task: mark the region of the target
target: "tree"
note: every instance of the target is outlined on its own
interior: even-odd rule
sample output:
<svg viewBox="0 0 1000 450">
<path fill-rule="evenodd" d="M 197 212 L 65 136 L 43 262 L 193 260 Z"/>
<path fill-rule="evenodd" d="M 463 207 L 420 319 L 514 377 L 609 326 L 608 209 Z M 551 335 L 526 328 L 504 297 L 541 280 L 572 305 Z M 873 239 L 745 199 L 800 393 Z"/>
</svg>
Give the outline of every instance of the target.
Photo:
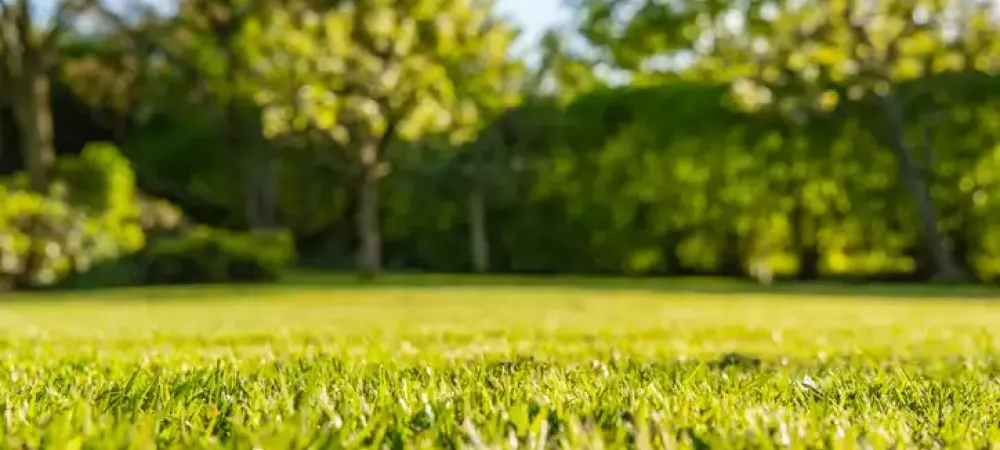
<svg viewBox="0 0 1000 450">
<path fill-rule="evenodd" d="M 249 28 L 246 41 L 253 70 L 262 82 L 258 99 L 264 106 L 265 130 L 269 137 L 293 131 L 320 130 L 350 154 L 357 173 L 355 225 L 360 244 L 358 265 L 362 275 L 371 276 L 381 271 L 381 237 L 379 219 L 379 180 L 389 172 L 385 154 L 401 142 L 443 132 L 458 140 L 467 139 L 470 125 L 478 122 L 477 104 L 456 92 L 460 76 L 471 73 L 482 77 L 498 76 L 497 64 L 503 62 L 514 32 L 502 22 L 490 20 L 490 5 L 472 0 L 363 0 L 345 1 L 323 9 L 307 3 L 294 4 Z"/>
<path fill-rule="evenodd" d="M 690 73 L 691 67 L 697 64 L 705 53 L 714 50 L 713 44 L 748 29 L 755 29 L 761 21 L 756 12 L 766 0 L 695 0 L 673 1 L 651 0 L 571 0 L 577 7 L 575 23 L 578 32 L 597 53 L 599 61 L 615 69 L 629 74 L 634 84 L 661 84 L 667 82 L 677 82 L 679 77 Z M 735 30 L 727 26 L 733 16 L 738 16 L 744 25 Z"/>
<path fill-rule="evenodd" d="M 897 164 L 899 179 L 912 197 L 925 245 L 942 279 L 965 278 L 964 270 L 951 253 L 939 223 L 929 188 L 931 118 L 910 116 L 909 103 L 930 93 L 924 89 L 908 90 L 901 86 L 908 81 L 946 72 L 960 73 L 993 68 L 996 43 L 995 3 L 975 0 L 894 0 L 874 2 L 860 0 L 812 1 L 777 1 L 690 2 L 681 7 L 673 3 L 647 2 L 623 25 L 614 19 L 617 3 L 594 0 L 583 31 L 624 66 L 637 69 L 656 57 L 685 55 L 689 62 L 683 74 L 731 83 L 738 101 L 752 109 L 773 108 L 795 123 L 836 111 L 842 120 L 850 108 L 853 117 L 876 117 L 882 119 L 862 122 L 892 154 Z M 918 138 L 906 134 L 915 125 L 928 131 Z M 916 85 L 941 87 L 940 83 L 916 83 Z"/>
<path fill-rule="evenodd" d="M 35 15 L 41 2 L 26 0 L 0 0 L 0 95 L 11 107 L 21 138 L 21 149 L 32 187 L 36 190 L 46 190 L 51 168 L 55 161 L 55 149 L 52 107 L 51 78 L 59 67 L 65 37 L 72 34 L 80 35 L 73 27 L 82 19 L 109 19 L 113 26 L 125 29 L 125 19 L 97 0 L 57 0 L 52 3 L 54 12 L 47 24 Z M 145 4 L 127 3 L 126 11 L 141 16 L 151 11 Z"/>
<path fill-rule="evenodd" d="M 178 29 L 186 34 L 187 61 L 196 77 L 195 83 L 202 86 L 214 107 L 221 112 L 220 127 L 229 160 L 239 160 L 233 167 L 241 186 L 244 213 L 250 227 L 256 229 L 268 228 L 277 224 L 277 159 L 271 146 L 261 138 L 259 123 L 259 108 L 253 104 L 253 93 L 256 87 L 247 67 L 247 58 L 241 40 L 247 38 L 243 32 L 246 25 L 256 17 L 266 17 L 270 4 L 253 0 L 187 0 L 182 3 L 177 19 Z"/>
<path fill-rule="evenodd" d="M 566 37 L 553 29 L 546 32 L 539 41 L 541 51 L 540 60 L 529 83 L 525 88 L 528 94 L 538 96 L 552 93 L 564 103 L 585 92 L 600 88 L 605 86 L 605 80 L 601 79 L 595 71 L 595 66 L 599 61 L 586 57 L 568 46 Z"/>
<path fill-rule="evenodd" d="M 929 117 L 916 117 L 910 106 L 913 101 L 930 93 L 903 89 L 902 82 L 948 72 L 994 70 L 999 67 L 989 36 L 996 34 L 996 3 L 976 1 L 897 0 L 873 2 L 854 0 L 837 0 L 828 2 L 784 2 L 776 11 L 766 34 L 752 35 L 727 43 L 739 49 L 727 54 L 749 56 L 748 75 L 734 84 L 751 105 L 774 104 L 793 115 L 807 116 L 855 106 L 855 112 L 866 109 L 877 112 L 878 120 L 865 122 L 871 133 L 894 155 L 901 183 L 912 198 L 923 240 L 941 279 L 961 279 L 967 276 L 963 267 L 955 258 L 940 227 L 938 214 L 931 195 L 929 175 L 934 159 L 931 137 L 935 127 Z M 923 136 L 906 135 L 914 123 L 923 125 Z"/>
<path fill-rule="evenodd" d="M 501 142 L 490 124 L 491 120 L 504 114 L 521 101 L 522 81 L 522 65 L 508 57 L 506 53 L 490 52 L 479 52 L 461 56 L 452 66 L 451 75 L 456 84 L 456 95 L 463 104 L 473 106 L 479 113 L 460 117 L 466 121 L 459 124 L 459 130 L 475 130 L 478 135 L 462 133 L 453 137 L 450 143 L 459 145 L 461 153 L 459 157 L 460 177 L 466 181 L 467 193 L 467 210 L 469 222 L 470 253 L 474 270 L 481 273 L 488 272 L 490 264 L 490 247 L 487 235 L 488 219 L 487 214 L 488 192 L 497 179 L 496 168 L 507 163 L 502 156 Z M 500 24 L 491 20 L 483 23 L 482 30 L 485 34 Z M 471 51 L 475 51 L 476 47 L 467 47 Z M 507 40 L 505 46 L 511 43 Z"/>
<path fill-rule="evenodd" d="M 73 18 L 90 6 L 90 2 L 83 0 L 64 0 L 57 3 L 55 16 L 49 29 L 40 29 L 33 15 L 36 5 L 27 0 L 2 0 L 0 4 L 0 94 L 10 105 L 21 136 L 21 149 L 32 187 L 40 191 L 47 189 L 48 173 L 55 159 L 53 120 L 51 108 L 50 73 L 56 62 L 58 40 Z"/>
<path fill-rule="evenodd" d="M 181 0 L 176 3 L 177 10 L 167 15 L 157 15 L 153 10 L 130 5 L 128 17 L 102 9 L 101 18 L 108 22 L 110 32 L 92 40 L 105 46 L 114 45 L 116 52 L 104 52 L 97 61 L 106 66 L 115 86 L 120 88 L 123 79 L 131 79 L 129 89 L 132 102 L 126 109 L 133 126 L 127 136 L 127 149 L 147 188 L 187 205 L 194 204 L 210 207 L 213 216 L 225 215 L 227 225 L 260 229 L 276 225 L 277 199 L 276 164 L 269 143 L 262 139 L 259 122 L 259 107 L 252 102 L 255 89 L 248 78 L 240 42 L 244 25 L 250 16 L 265 15 L 271 4 L 254 0 Z M 76 93 L 88 98 L 100 91 L 85 80 L 80 84 Z M 200 192 L 187 192 L 191 185 L 197 185 Z M 79 70 L 74 70 L 73 78 L 83 78 Z M 130 62 L 128 70 L 121 66 L 123 61 Z M 83 66 L 91 70 L 94 63 Z"/>
<path fill-rule="evenodd" d="M 434 175 L 447 186 L 458 191 L 465 201 L 469 233 L 469 246 L 473 271 L 481 273 L 489 272 L 491 266 L 490 245 L 488 234 L 490 205 L 500 201 L 509 202 L 514 198 L 519 176 L 532 167 L 534 158 L 532 152 L 539 153 L 556 146 L 561 131 L 557 125 L 560 113 L 555 102 L 543 97 L 528 96 L 523 103 L 497 113 L 484 124 L 476 140 L 461 146 L 456 156 L 446 161 L 442 171 L 437 166 Z"/>
</svg>

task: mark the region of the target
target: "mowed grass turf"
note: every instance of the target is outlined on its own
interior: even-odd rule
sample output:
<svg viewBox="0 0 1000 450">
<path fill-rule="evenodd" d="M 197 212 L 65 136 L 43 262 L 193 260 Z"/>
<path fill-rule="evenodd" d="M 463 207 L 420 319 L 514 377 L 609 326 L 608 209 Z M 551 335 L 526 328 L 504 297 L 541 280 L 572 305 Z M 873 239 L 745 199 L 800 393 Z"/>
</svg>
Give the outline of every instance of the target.
<svg viewBox="0 0 1000 450">
<path fill-rule="evenodd" d="M 20 448 L 694 448 L 990 448 L 1000 444 L 1000 304 L 987 299 L 927 298 L 865 294 L 865 287 L 835 295 L 698 292 L 597 287 L 479 286 L 368 287 L 189 288 L 158 290 L 94 291 L 74 294 L 15 296 L 0 306 L 0 448 Z"/>
</svg>

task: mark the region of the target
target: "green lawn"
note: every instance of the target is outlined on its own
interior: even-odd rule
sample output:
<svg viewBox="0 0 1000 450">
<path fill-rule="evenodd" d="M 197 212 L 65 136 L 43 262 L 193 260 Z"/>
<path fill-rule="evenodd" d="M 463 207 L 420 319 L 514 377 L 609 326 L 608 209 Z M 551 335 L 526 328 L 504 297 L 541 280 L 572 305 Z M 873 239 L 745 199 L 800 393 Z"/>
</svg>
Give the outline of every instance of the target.
<svg viewBox="0 0 1000 450">
<path fill-rule="evenodd" d="M 858 287 L 808 294 L 806 289 L 779 288 L 783 295 L 733 288 L 700 293 L 693 288 L 628 282 L 517 286 L 511 279 L 503 283 L 468 282 L 447 288 L 445 279 L 408 287 L 409 280 L 355 289 L 348 282 L 271 287 L 143 289 L 15 296 L 0 305 L 0 448 L 355 448 L 359 447 L 582 448 L 865 448 L 985 448 L 1000 444 L 1000 304 L 984 298 L 990 291 L 926 292 Z"/>
</svg>

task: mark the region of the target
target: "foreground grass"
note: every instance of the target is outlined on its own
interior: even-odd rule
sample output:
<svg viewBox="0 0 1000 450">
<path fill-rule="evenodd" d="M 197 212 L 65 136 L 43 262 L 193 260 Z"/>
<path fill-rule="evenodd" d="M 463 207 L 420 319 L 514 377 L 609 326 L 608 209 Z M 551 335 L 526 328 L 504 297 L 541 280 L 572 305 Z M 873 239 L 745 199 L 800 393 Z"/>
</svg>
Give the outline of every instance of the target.
<svg viewBox="0 0 1000 450">
<path fill-rule="evenodd" d="M 7 448 L 413 448 L 470 447 L 477 448 L 775 448 L 985 448 L 1000 445 L 1000 333 L 1000 301 L 867 297 L 862 293 L 823 296 L 665 292 L 649 290 L 474 286 L 412 289 L 398 286 L 361 289 L 304 288 L 228 291 L 220 289 L 88 293 L 79 300 L 28 296 L 0 305 L 0 446 Z"/>
</svg>

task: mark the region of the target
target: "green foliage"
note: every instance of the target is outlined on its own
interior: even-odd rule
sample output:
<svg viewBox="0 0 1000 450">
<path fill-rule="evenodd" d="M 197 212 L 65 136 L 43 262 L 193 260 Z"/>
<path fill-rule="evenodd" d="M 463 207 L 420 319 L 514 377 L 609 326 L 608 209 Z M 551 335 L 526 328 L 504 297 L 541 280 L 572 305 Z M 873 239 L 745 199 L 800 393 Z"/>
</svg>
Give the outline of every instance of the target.
<svg viewBox="0 0 1000 450">
<path fill-rule="evenodd" d="M 450 448 L 681 448 L 987 448 L 999 441 L 1000 385 L 994 381 L 1000 338 L 989 331 L 1000 325 L 999 305 L 951 298 L 910 302 L 874 298 L 878 286 L 842 291 L 838 297 L 797 291 L 795 300 L 759 293 L 734 302 L 731 293 L 641 292 L 628 282 L 619 289 L 586 289 L 593 279 L 568 288 L 499 286 L 496 279 L 479 279 L 485 285 L 456 288 L 356 288 L 328 286 L 313 289 L 193 288 L 93 293 L 54 306 L 8 300 L 1 318 L 7 343 L 0 385 L 10 400 L 10 420 L 0 421 L 5 446 L 61 448 L 155 447 L 160 448 Z M 411 279 L 415 284 L 434 283 L 433 279 Z M 153 298 L 169 301 L 122 301 Z"/>
<path fill-rule="evenodd" d="M 920 175 L 925 173 L 940 228 L 957 257 L 985 281 L 1000 275 L 1000 216 L 996 146 L 1000 140 L 997 95 L 995 22 L 968 13 L 994 11 L 996 5 L 970 0 L 953 13 L 968 26 L 944 33 L 946 14 L 930 14 L 953 3 L 899 0 L 880 2 L 677 2 L 584 0 L 580 30 L 600 51 L 588 54 L 575 52 L 570 36 L 546 35 L 536 78 L 527 84 L 509 54 L 510 26 L 489 12 L 489 2 L 368 0 L 336 3 L 290 2 L 277 7 L 263 2 L 213 0 L 181 3 L 179 13 L 141 30 L 158 53 L 176 57 L 122 64 L 122 80 L 142 74 L 141 90 L 115 84 L 115 104 L 137 120 L 124 142 L 144 190 L 177 202 L 194 221 L 226 229 L 246 227 L 243 212 L 267 202 L 273 223 L 290 229 L 312 260 L 328 268 L 355 260 L 359 142 L 386 131 L 371 178 L 379 179 L 378 227 L 384 229 L 385 264 L 405 270 L 460 271 L 470 268 L 470 192 L 483 194 L 491 266 L 496 271 L 616 273 L 647 275 L 703 273 L 737 275 L 764 261 L 782 276 L 924 276 L 928 263 L 912 195 L 900 188 L 901 168 L 878 134 L 887 120 L 876 99 L 888 84 L 906 108 L 905 138 Z M 608 65 L 627 70 L 633 86 L 617 89 L 598 88 Z M 738 111 L 725 92 L 738 85 L 766 108 Z M 661 62 L 674 58 L 691 65 L 665 67 Z M 521 93 L 531 100 L 511 109 Z M 555 84 L 551 97 L 538 98 Z M 737 15 L 746 26 L 732 26 Z"/>
<path fill-rule="evenodd" d="M 601 62 L 592 57 L 587 57 L 571 50 L 565 36 L 554 30 L 549 30 L 539 39 L 540 61 L 526 89 L 532 95 L 551 94 L 561 102 L 568 102 L 577 96 L 593 90 L 605 87 L 605 82 L 593 68 Z"/>
<path fill-rule="evenodd" d="M 253 75 L 260 86 L 254 97 L 264 106 L 264 129 L 268 137 L 312 128 L 353 149 L 359 142 L 389 134 L 390 139 L 414 140 L 431 133 L 449 133 L 454 140 L 466 140 L 470 131 L 478 127 L 482 103 L 510 96 L 512 65 L 506 53 L 514 35 L 504 22 L 492 20 L 488 6 L 465 0 L 425 0 L 417 2 L 401 2 L 393 0 L 368 0 L 325 8 L 303 5 L 251 20 L 243 31 L 240 48 L 254 67 Z M 494 94 L 493 100 L 474 95 L 485 89 Z M 274 64 L 280 60 L 300 61 L 300 64 Z"/>
<path fill-rule="evenodd" d="M 895 180 L 896 164 L 859 122 L 868 119 L 817 119 L 800 127 L 775 114 L 744 114 L 725 107 L 725 85 L 677 83 L 666 86 L 597 90 L 548 115 L 525 114 L 525 133 L 511 117 L 501 117 L 514 133 L 505 151 L 490 154 L 494 165 L 527 163 L 529 168 L 504 172 L 489 207 L 489 237 L 495 246 L 496 270 L 527 272 L 577 271 L 594 273 L 673 274 L 696 272 L 740 274 L 756 261 L 766 261 L 780 276 L 803 272 L 815 252 L 820 276 L 907 274 L 917 271 L 925 258 L 916 253 L 918 230 L 911 220 L 912 205 Z M 934 190 L 946 213 L 942 219 L 950 238 L 967 240 L 964 256 L 981 277 L 992 278 L 997 254 L 992 249 L 992 216 L 997 210 L 992 189 L 975 194 L 981 186 L 991 186 L 997 160 L 982 148 L 982 142 L 999 142 L 993 126 L 997 109 L 991 100 L 964 99 L 978 114 L 975 118 L 948 117 L 940 122 L 934 146 L 950 150 L 937 158 L 942 163 L 934 178 Z M 402 260 L 434 270 L 461 270 L 468 267 L 464 190 L 448 191 L 409 175 L 387 192 L 387 215 L 394 252 Z M 1000 85 L 984 77 L 962 80 L 969 93 L 995 92 Z M 428 161 L 393 161 L 402 168 L 409 164 L 427 167 Z M 934 110 L 933 101 L 914 106 Z M 969 208 L 975 197 L 982 201 L 976 209 Z M 904 92 L 921 87 L 900 84 Z M 948 186 L 965 185 L 961 193 Z M 531 140 L 532 132 L 545 139 Z"/>
<path fill-rule="evenodd" d="M 238 174 L 228 151 L 216 112 L 184 97 L 178 98 L 168 91 L 148 94 L 148 98 L 154 105 L 151 116 L 139 122 L 123 146 L 126 155 L 133 164 L 144 189 L 161 196 L 175 199 L 186 209 L 196 214 L 200 208 L 222 209 L 230 216 L 239 216 L 242 208 Z M 162 76 L 157 81 L 162 84 L 172 85 L 179 90 L 182 85 L 176 80 Z"/>
<path fill-rule="evenodd" d="M 87 211 L 118 220 L 135 218 L 139 215 L 135 200 L 137 195 L 135 175 L 129 162 L 113 144 L 104 142 L 87 144 L 78 157 L 68 156 L 61 158 L 57 163 L 55 170 L 55 177 L 67 185 L 67 201 Z"/>
<path fill-rule="evenodd" d="M 93 265 L 87 271 L 74 274 L 59 284 L 58 288 L 69 289 L 85 289 L 134 286 L 145 284 L 145 253 L 146 247 L 141 251 Z M 177 206 L 165 200 L 150 197 L 140 194 L 136 200 L 139 212 L 139 224 L 145 234 L 147 245 L 165 237 L 175 236 L 183 232 L 188 220 Z"/>
<path fill-rule="evenodd" d="M 181 284 L 276 281 L 294 260 L 294 243 L 289 232 L 281 231 L 242 233 L 204 227 L 197 227 L 181 235 L 162 239 L 151 244 L 144 256 L 144 284 Z"/>
<path fill-rule="evenodd" d="M 185 224 L 187 220 L 179 207 L 165 200 L 140 195 L 136 199 L 139 211 L 140 224 L 146 232 L 175 232 L 181 229 Z"/>
<path fill-rule="evenodd" d="M 881 109 L 888 103 L 898 103 L 905 111 L 901 121 L 920 117 L 908 109 L 909 101 L 897 90 L 900 83 L 931 78 L 944 73 L 995 73 L 1000 66 L 995 23 L 977 19 L 979 14 L 992 15 L 997 11 L 995 4 L 970 2 L 964 7 L 955 8 L 953 3 L 929 0 L 889 0 L 868 4 L 844 0 L 802 4 L 790 2 L 752 4 L 744 13 L 748 21 L 757 19 L 758 26 L 740 33 L 725 35 L 716 42 L 713 51 L 704 55 L 706 66 L 728 65 L 739 98 L 749 108 L 774 107 L 794 113 L 831 111 L 844 101 L 875 100 Z M 769 8 L 770 19 L 760 21 L 761 11 Z M 966 24 L 956 28 L 953 23 Z"/>
<path fill-rule="evenodd" d="M 132 224 L 117 223 L 83 213 L 63 201 L 24 191 L 12 191 L 0 187 L 0 244 L 0 267 L 0 285 L 10 288 L 22 288 L 50 286 L 72 274 L 87 271 L 94 265 L 126 255 L 142 246 L 143 236 L 140 229 Z"/>
<path fill-rule="evenodd" d="M 51 194 L 45 195 L 17 188 L 24 180 L 23 174 L 16 175 L 5 187 L 0 186 L 0 284 L 10 288 L 22 288 L 51 286 L 74 274 L 85 272 L 95 265 L 126 256 L 142 248 L 146 244 L 135 201 L 134 176 L 128 163 L 112 145 L 98 144 L 87 147 L 79 158 L 67 157 L 59 161 L 56 180 L 50 190 Z"/>
<path fill-rule="evenodd" d="M 89 251 L 96 246 L 93 236 L 86 233 L 91 230 L 83 213 L 73 210 L 64 202 L 27 191 L 14 191 L 0 186 L 0 286 L 5 289 L 41 285 L 50 285 L 73 270 L 84 270 L 91 264 Z"/>
</svg>

